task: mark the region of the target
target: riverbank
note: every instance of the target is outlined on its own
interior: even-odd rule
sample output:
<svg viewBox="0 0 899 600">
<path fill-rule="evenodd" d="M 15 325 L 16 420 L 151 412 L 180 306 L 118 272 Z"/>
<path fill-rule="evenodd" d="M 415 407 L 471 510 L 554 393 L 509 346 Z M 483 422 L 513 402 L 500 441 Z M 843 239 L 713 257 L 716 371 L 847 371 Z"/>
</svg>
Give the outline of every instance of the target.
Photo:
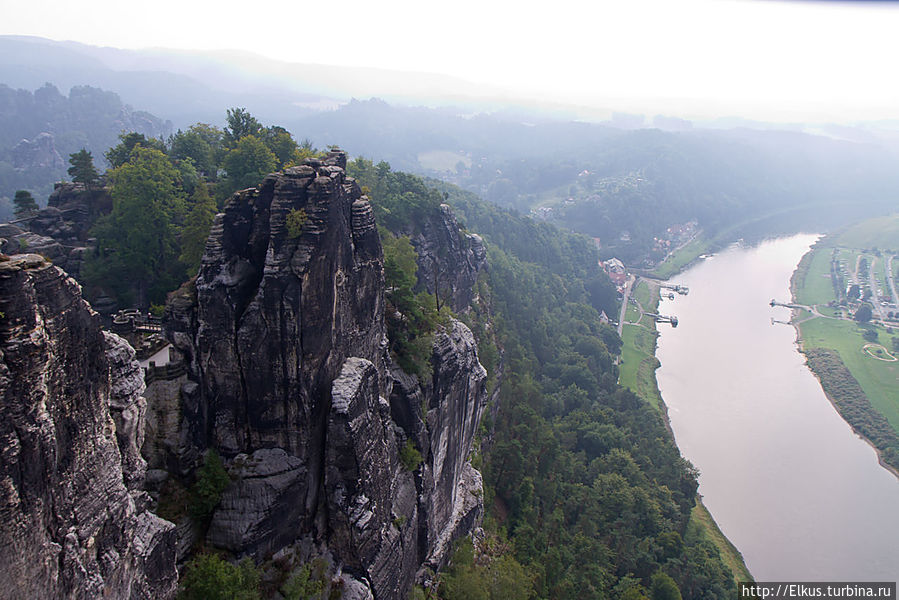
<svg viewBox="0 0 899 600">
<path fill-rule="evenodd" d="M 660 363 L 656 356 L 658 327 L 654 319 L 647 317 L 643 313 L 658 313 L 660 282 L 641 277 L 635 283 L 632 295 L 633 304 L 626 307 L 622 331 L 622 341 L 621 362 L 619 366 L 619 383 L 635 392 L 639 396 L 658 410 L 666 425 L 673 435 L 666 405 L 659 390 L 656 373 Z M 696 503 L 691 513 L 685 536 L 687 542 L 707 541 L 713 544 L 732 573 L 736 582 L 750 581 L 754 580 L 746 565 L 740 552 L 721 531 L 708 509 L 703 504 L 701 498 L 697 493 Z"/>
<path fill-rule="evenodd" d="M 858 323 L 837 317 L 837 311 L 833 311 L 831 316 L 813 316 L 800 320 L 794 315 L 793 324 L 799 349 L 805 356 L 807 366 L 818 380 L 826 397 L 855 433 L 875 449 L 880 465 L 899 478 L 899 386 L 897 382 L 896 367 L 864 350 L 881 334 L 890 335 L 894 331 L 889 326 L 866 324 L 863 329 Z M 790 288 L 792 300 L 797 302 L 811 298 L 825 303 L 838 302 L 836 285 L 822 286 L 821 279 L 834 276 L 840 272 L 833 267 L 828 257 L 855 256 L 851 249 L 840 247 L 840 236 L 830 236 L 821 240 L 802 257 L 791 277 Z M 869 225 L 861 224 L 867 230 Z"/>
</svg>

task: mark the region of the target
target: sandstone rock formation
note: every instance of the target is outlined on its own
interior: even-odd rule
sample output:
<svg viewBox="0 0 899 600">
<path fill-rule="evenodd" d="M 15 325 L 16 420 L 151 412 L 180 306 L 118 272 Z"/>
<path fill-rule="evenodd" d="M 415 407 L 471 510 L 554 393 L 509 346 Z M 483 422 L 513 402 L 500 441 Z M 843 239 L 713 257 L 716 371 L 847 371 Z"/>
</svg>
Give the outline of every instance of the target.
<svg viewBox="0 0 899 600">
<path fill-rule="evenodd" d="M 88 190 L 83 184 L 63 182 L 56 184 L 48 200 L 48 206 L 30 217 L 13 224 L 0 224 L 0 252 L 11 254 L 28 252 L 42 255 L 50 259 L 70 276 L 79 281 L 85 256 L 90 247 L 89 230 L 100 216 L 110 211 L 112 207 L 112 200 L 107 189 L 100 185 Z"/>
<path fill-rule="evenodd" d="M 17 169 L 34 169 L 38 168 L 59 170 L 65 167 L 65 162 L 56 149 L 54 136 L 50 133 L 43 132 L 35 136 L 33 140 L 22 139 L 10 152 L 13 167 Z"/>
<path fill-rule="evenodd" d="M 140 489 L 144 466 L 140 454 L 144 406 L 142 377 L 132 349 L 120 338 L 101 331 L 97 316 L 81 298 L 78 285 L 40 255 L 17 255 L 0 263 L 0 540 L 5 550 L 0 553 L 0 598 L 167 598 L 173 596 L 177 580 L 174 558 L 174 527 L 147 510 L 148 498 Z"/>
<path fill-rule="evenodd" d="M 439 566 L 445 561 L 450 541 L 470 531 L 481 515 L 480 475 L 467 462 L 486 397 L 486 373 L 478 361 L 475 340 L 466 326 L 456 321 L 435 337 L 432 380 L 422 382 L 401 372 L 388 356 L 385 324 L 383 259 L 371 207 L 356 183 L 345 175 L 346 155 L 336 150 L 322 161 L 312 161 L 266 178 L 259 188 L 238 192 L 215 219 L 194 289 L 184 289 L 168 304 L 165 322 L 167 335 L 189 365 L 188 377 L 196 386 L 191 395 L 181 394 L 180 407 L 186 431 L 177 455 L 163 461 L 189 469 L 207 448 L 214 448 L 229 461 L 233 480 L 213 517 L 207 541 L 237 555 L 260 559 L 302 538 L 324 545 L 344 574 L 354 577 L 377 598 L 403 598 L 422 565 Z M 453 306 L 467 306 L 484 256 L 478 239 L 461 237 L 447 208 L 438 224 L 419 233 L 418 245 L 445 263 L 443 278 L 452 282 Z M 400 458 L 414 447 L 421 456 L 419 465 Z M 462 266 L 460 277 L 448 265 Z"/>
<path fill-rule="evenodd" d="M 480 237 L 476 234 L 463 234 L 449 205 L 441 203 L 439 214 L 413 225 L 410 231 L 405 231 L 417 253 L 418 277 L 419 281 L 417 291 L 426 290 L 430 293 L 437 293 L 441 304 L 447 304 L 456 313 L 466 311 L 475 298 L 478 274 L 486 263 L 486 250 Z"/>
</svg>

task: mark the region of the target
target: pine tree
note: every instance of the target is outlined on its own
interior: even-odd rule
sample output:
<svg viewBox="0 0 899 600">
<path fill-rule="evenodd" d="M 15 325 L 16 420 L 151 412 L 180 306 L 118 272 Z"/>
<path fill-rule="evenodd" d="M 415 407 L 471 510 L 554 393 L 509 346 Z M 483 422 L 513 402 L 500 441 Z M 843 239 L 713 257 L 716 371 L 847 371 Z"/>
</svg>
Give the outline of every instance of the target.
<svg viewBox="0 0 899 600">
<path fill-rule="evenodd" d="M 69 161 L 72 166 L 68 169 L 68 173 L 76 183 L 82 183 L 89 187 L 97 182 L 99 178 L 99 174 L 93 164 L 92 154 L 83 147 L 81 150 L 70 155 Z"/>
<path fill-rule="evenodd" d="M 36 212 L 39 208 L 31 193 L 25 190 L 19 190 L 15 192 L 14 203 L 15 206 L 14 213 L 16 217 L 21 217 L 26 216 L 32 212 Z"/>
</svg>

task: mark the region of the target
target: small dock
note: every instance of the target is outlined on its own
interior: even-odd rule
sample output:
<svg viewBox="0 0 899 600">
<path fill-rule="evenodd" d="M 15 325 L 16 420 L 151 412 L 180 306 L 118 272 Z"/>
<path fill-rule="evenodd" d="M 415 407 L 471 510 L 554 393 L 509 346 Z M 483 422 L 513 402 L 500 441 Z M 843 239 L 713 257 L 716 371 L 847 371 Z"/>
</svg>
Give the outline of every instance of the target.
<svg viewBox="0 0 899 600">
<path fill-rule="evenodd" d="M 785 307 L 793 309 L 807 309 L 807 307 L 802 305 L 790 303 L 785 303 L 779 302 L 773 299 L 769 303 L 771 307 Z"/>
<path fill-rule="evenodd" d="M 669 316 L 653 313 L 646 312 L 644 315 L 652 318 L 658 323 L 670 323 L 672 327 L 678 327 L 678 320 L 676 316 Z"/>
<path fill-rule="evenodd" d="M 677 284 L 659 283 L 660 287 L 671 290 L 681 295 L 687 295 L 689 292 L 689 287 Z"/>
</svg>

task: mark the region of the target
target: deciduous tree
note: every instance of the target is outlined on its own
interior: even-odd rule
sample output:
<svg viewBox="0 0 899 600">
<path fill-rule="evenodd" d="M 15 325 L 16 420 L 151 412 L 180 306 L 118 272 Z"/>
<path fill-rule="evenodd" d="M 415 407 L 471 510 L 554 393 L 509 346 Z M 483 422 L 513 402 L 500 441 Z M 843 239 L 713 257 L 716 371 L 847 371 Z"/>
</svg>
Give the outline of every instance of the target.
<svg viewBox="0 0 899 600">
<path fill-rule="evenodd" d="M 208 235 L 216 213 L 216 207 L 214 201 L 209 195 L 205 183 L 200 182 L 197 186 L 191 199 L 190 207 L 181 236 L 181 252 L 179 259 L 186 267 L 189 274 L 194 274 L 198 270 Z"/>
<path fill-rule="evenodd" d="M 151 300 L 157 303 L 164 301 L 165 292 L 175 287 L 183 273 L 178 262 L 177 226 L 184 218 L 184 203 L 178 183 L 180 175 L 161 151 L 135 146 L 131 159 L 110 173 L 113 208 L 111 213 L 101 218 L 94 227 L 93 233 L 97 238 L 97 253 L 87 261 L 85 277 L 96 286 L 113 288 L 121 302 L 136 301 L 138 306 L 146 308 Z M 137 298 L 129 298 L 132 284 L 136 288 Z"/>
<path fill-rule="evenodd" d="M 271 151 L 260 139 L 253 135 L 247 135 L 238 141 L 236 147 L 229 152 L 224 161 L 224 166 L 227 176 L 224 188 L 228 193 L 255 186 L 269 173 L 274 171 L 277 166 L 277 158 Z"/>
</svg>

